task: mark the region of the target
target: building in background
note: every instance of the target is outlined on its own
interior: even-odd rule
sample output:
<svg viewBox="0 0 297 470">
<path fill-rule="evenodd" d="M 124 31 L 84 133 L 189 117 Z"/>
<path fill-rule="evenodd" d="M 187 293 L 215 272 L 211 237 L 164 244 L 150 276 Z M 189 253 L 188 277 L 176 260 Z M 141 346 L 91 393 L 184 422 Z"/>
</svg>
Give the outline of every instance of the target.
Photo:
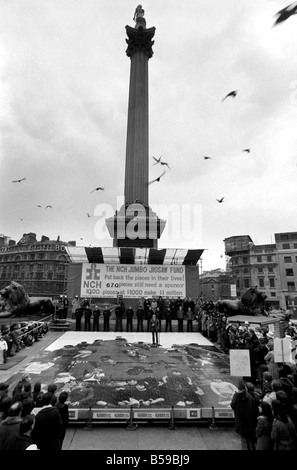
<svg viewBox="0 0 297 470">
<path fill-rule="evenodd" d="M 29 296 L 38 297 L 47 296 L 52 297 L 66 293 L 67 285 L 66 268 L 70 261 L 70 259 L 65 247 L 69 245 L 75 245 L 75 241 L 67 242 L 60 241 L 59 237 L 55 240 L 50 240 L 49 237 L 43 235 L 40 241 L 36 240 L 36 233 L 25 233 L 18 243 L 8 237 L 0 234 L 0 289 L 6 287 L 12 280 L 22 284 Z"/>
<path fill-rule="evenodd" d="M 200 298 L 201 298 L 207 301 L 211 301 L 215 302 L 221 299 L 227 299 L 231 298 L 231 283 L 232 278 L 231 274 L 222 270 L 218 268 L 213 270 L 203 272 L 200 278 Z"/>
<path fill-rule="evenodd" d="M 270 305 L 285 309 L 290 308 L 292 312 L 296 314 L 297 310 L 297 232 L 275 233 L 275 243 L 262 245 L 255 244 L 249 235 L 236 236 L 230 237 L 225 239 L 225 252 L 228 257 L 228 266 L 231 270 L 232 279 L 236 285 L 237 295 L 240 296 L 248 287 L 255 286 L 267 295 L 267 301 Z"/>
</svg>

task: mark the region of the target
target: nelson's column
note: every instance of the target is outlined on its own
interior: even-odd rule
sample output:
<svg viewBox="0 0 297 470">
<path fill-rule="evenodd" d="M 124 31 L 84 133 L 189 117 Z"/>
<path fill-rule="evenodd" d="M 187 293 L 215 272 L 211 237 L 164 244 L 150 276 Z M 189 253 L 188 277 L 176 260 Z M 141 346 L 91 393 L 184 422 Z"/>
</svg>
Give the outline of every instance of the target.
<svg viewBox="0 0 297 470">
<path fill-rule="evenodd" d="M 157 248 L 157 241 L 163 232 L 166 222 L 158 217 L 149 206 L 148 184 L 149 164 L 149 111 L 148 88 L 148 62 L 153 54 L 152 48 L 155 31 L 155 26 L 147 29 L 142 6 L 138 5 L 134 13 L 135 28 L 126 25 L 126 32 L 128 37 L 126 41 L 128 45 L 126 52 L 131 61 L 130 74 L 128 113 L 126 149 L 124 204 L 113 216 L 105 221 L 110 235 L 113 239 L 113 246 L 119 247 Z"/>
</svg>

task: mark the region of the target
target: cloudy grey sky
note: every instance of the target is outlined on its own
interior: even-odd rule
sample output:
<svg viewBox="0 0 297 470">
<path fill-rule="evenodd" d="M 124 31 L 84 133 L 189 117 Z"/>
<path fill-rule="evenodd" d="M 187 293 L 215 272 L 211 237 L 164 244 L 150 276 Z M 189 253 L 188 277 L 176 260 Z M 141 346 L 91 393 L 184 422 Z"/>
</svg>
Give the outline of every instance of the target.
<svg viewBox="0 0 297 470">
<path fill-rule="evenodd" d="M 204 248 L 203 269 L 224 268 L 224 237 L 249 234 L 256 243 L 274 243 L 274 232 L 296 231 L 297 179 L 297 15 L 277 27 L 272 27 L 275 13 L 290 3 L 282 0 L 147 0 L 143 5 L 147 27 L 156 27 L 153 58 L 149 60 L 149 137 L 150 179 L 156 178 L 164 168 L 153 164 L 152 156 L 161 156 L 170 166 L 161 181 L 150 186 L 150 203 L 161 217 L 167 209 L 169 216 L 166 230 L 159 243 L 159 248 Z M 124 190 L 124 179 L 130 60 L 126 55 L 126 25 L 134 26 L 133 17 L 137 2 L 129 0 L 0 0 L 0 119 L 1 133 L 0 232 L 18 241 L 26 231 L 36 232 L 38 240 L 43 235 L 64 240 L 76 240 L 78 245 L 113 246 L 108 233 L 102 233 L 102 221 L 119 207 Z M 221 99 L 232 90 L 240 90 L 235 98 Z M 96 186 L 103 186 L 106 190 L 90 193 Z M 11 181 L 24 177 L 28 178 L 19 184 Z M 221 205 L 216 200 L 222 197 L 226 198 Z M 252 149 L 249 154 L 242 151 L 246 148 Z M 49 203 L 53 209 L 43 209 Z"/>
</svg>

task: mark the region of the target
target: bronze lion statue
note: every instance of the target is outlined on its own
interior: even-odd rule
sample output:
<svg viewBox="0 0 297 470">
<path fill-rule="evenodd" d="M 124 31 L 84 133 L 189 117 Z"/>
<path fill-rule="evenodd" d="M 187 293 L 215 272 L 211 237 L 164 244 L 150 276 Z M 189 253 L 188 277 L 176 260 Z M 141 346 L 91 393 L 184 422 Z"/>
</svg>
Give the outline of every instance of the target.
<svg viewBox="0 0 297 470">
<path fill-rule="evenodd" d="M 251 287 L 242 294 L 241 299 L 234 300 L 232 299 L 218 300 L 215 304 L 216 309 L 227 316 L 240 315 L 263 315 L 263 309 L 267 295 L 259 291 L 255 287 Z"/>
<path fill-rule="evenodd" d="M 0 291 L 1 301 L 0 318 L 15 316 L 30 316 L 43 313 L 53 314 L 55 308 L 53 303 L 50 298 L 35 299 L 30 299 L 23 286 L 13 280 L 11 283 Z"/>
</svg>

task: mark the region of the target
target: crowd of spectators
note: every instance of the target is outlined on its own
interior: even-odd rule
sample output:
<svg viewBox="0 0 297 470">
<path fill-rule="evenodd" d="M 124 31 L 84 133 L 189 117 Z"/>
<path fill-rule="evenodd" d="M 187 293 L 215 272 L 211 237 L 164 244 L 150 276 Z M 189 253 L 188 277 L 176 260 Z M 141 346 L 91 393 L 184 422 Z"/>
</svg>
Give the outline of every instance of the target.
<svg viewBox="0 0 297 470">
<path fill-rule="evenodd" d="M 0 328 L 0 364 L 5 364 L 11 357 L 15 356 L 18 352 L 27 347 L 32 346 L 33 343 L 39 341 L 49 330 L 48 322 L 44 321 L 23 321 L 25 322 L 13 323 L 10 325 L 3 323 Z"/>
<path fill-rule="evenodd" d="M 41 383 L 37 382 L 32 385 L 28 374 L 24 374 L 21 379 L 10 392 L 8 383 L 0 383 L 0 450 L 61 450 L 69 421 L 68 398 L 68 393 L 63 391 L 58 395 L 56 394 L 57 386 L 53 383 L 48 385 L 46 390 L 42 390 Z"/>
</svg>

